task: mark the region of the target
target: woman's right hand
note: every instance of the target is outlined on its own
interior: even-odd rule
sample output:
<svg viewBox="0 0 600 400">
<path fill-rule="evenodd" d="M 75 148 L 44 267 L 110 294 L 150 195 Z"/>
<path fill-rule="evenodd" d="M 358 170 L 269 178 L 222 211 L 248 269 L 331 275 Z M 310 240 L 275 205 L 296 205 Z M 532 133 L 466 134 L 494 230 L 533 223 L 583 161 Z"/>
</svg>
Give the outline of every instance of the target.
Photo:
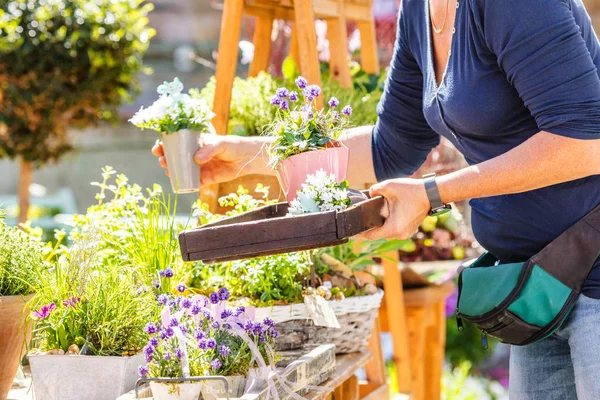
<svg viewBox="0 0 600 400">
<path fill-rule="evenodd" d="M 269 139 L 262 137 L 241 137 L 233 135 L 200 135 L 200 148 L 195 154 L 194 159 L 197 164 L 201 166 L 201 186 L 230 181 L 239 176 L 255 173 L 266 174 L 272 174 L 271 170 L 266 166 L 266 161 L 261 155 L 263 147 L 268 143 Z M 162 167 L 167 169 L 166 174 L 169 175 L 163 147 L 161 142 L 157 142 L 152 149 L 152 154 L 159 157 L 159 163 Z"/>
</svg>

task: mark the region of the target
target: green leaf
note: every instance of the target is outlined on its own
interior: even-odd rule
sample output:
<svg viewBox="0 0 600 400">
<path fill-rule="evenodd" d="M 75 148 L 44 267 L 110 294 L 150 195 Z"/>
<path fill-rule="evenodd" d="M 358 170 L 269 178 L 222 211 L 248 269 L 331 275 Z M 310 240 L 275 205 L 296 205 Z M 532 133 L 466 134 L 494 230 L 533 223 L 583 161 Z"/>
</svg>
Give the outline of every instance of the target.
<svg viewBox="0 0 600 400">
<path fill-rule="evenodd" d="M 282 64 L 282 73 L 286 81 L 292 81 L 294 80 L 299 76 L 299 72 L 297 68 L 296 64 L 293 58 L 289 56 L 287 57 L 286 57 Z"/>
</svg>

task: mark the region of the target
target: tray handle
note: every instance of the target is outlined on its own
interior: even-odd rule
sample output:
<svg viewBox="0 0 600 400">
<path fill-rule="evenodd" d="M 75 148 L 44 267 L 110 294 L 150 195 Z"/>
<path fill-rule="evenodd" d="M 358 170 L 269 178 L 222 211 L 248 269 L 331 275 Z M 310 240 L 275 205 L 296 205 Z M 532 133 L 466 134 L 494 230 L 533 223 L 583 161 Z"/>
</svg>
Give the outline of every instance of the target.
<svg viewBox="0 0 600 400">
<path fill-rule="evenodd" d="M 337 223 L 337 235 L 339 239 L 349 238 L 358 234 L 383 225 L 386 218 L 382 215 L 382 211 L 386 205 L 386 199 L 380 196 L 358 203 L 354 206 L 337 214 L 336 225 Z"/>
</svg>

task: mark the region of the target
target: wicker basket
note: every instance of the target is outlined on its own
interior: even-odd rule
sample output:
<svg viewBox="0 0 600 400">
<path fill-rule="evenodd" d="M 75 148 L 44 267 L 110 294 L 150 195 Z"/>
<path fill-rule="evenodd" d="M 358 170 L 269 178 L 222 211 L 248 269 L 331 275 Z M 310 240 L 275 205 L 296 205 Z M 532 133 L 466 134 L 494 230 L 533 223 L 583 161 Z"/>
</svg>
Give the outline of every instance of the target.
<svg viewBox="0 0 600 400">
<path fill-rule="evenodd" d="M 278 350 L 291 350 L 308 345 L 316 345 L 326 343 L 332 343 L 336 345 L 336 354 L 343 354 L 359 351 L 367 346 L 383 296 L 383 291 L 379 290 L 376 294 L 372 295 L 352 297 L 339 301 L 328 301 L 338 318 L 340 329 L 321 327 L 315 326 L 304 303 L 287 306 L 276 306 L 256 309 L 256 317 L 260 319 L 268 317 L 274 320 L 277 324 L 277 330 L 281 333 L 275 344 Z"/>
</svg>

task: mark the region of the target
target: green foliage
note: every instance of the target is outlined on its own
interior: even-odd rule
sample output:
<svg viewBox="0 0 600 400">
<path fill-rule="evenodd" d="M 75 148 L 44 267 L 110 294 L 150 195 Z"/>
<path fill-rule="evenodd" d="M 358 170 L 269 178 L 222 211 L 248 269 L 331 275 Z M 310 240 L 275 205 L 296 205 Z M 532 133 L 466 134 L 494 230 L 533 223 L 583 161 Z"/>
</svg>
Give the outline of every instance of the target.
<svg viewBox="0 0 600 400">
<path fill-rule="evenodd" d="M 35 292 L 39 287 L 42 282 L 40 274 L 47 268 L 43 255 L 42 245 L 28 234 L 17 228 L 7 226 L 4 221 L 5 211 L 0 208 L 0 296 L 25 295 Z"/>
<path fill-rule="evenodd" d="M 148 26 L 147 14 L 152 8 L 152 4 L 144 4 L 143 0 L 0 0 L 0 157 L 21 157 L 25 160 L 40 164 L 55 160 L 71 148 L 65 129 L 70 125 L 81 127 L 96 122 L 102 117 L 110 118 L 116 116 L 116 107 L 124 100 L 129 100 L 140 90 L 136 75 L 142 70 L 142 58 L 154 33 Z"/>
<path fill-rule="evenodd" d="M 495 400 L 508 399 L 508 391 L 499 382 L 490 380 L 479 376 L 472 375 L 472 364 L 466 361 L 451 369 L 445 368 L 442 377 L 442 387 L 441 400 Z"/>
<path fill-rule="evenodd" d="M 469 323 L 465 323 L 462 331 L 458 330 L 456 319 L 454 315 L 447 319 L 446 336 L 446 359 L 454 366 L 458 366 L 462 363 L 467 362 L 476 367 L 491 355 L 495 346 L 499 342 L 495 338 L 488 336 L 488 348 L 482 347 L 482 332 L 474 325 Z"/>
<path fill-rule="evenodd" d="M 245 136 L 259 136 L 264 134 L 265 127 L 269 126 L 275 118 L 277 109 L 270 104 L 269 99 L 278 87 L 286 85 L 293 86 L 293 80 L 297 77 L 297 73 L 292 73 L 290 79 L 283 80 L 262 72 L 256 77 L 251 77 L 244 79 L 236 77 L 233 85 L 229 124 L 227 133 Z M 354 125 L 358 126 L 375 124 L 377 117 L 376 108 L 382 94 L 380 81 L 374 86 L 370 83 L 373 78 L 365 78 L 370 76 L 361 71 L 355 75 L 356 78 L 354 88 L 344 88 L 327 76 L 323 77 L 322 88 L 324 99 L 335 97 L 343 104 L 350 104 L 353 109 L 352 120 Z M 212 77 L 206 87 L 201 91 L 193 90 L 189 91 L 191 96 L 205 99 L 208 104 L 213 104 L 216 79 Z"/>
</svg>

